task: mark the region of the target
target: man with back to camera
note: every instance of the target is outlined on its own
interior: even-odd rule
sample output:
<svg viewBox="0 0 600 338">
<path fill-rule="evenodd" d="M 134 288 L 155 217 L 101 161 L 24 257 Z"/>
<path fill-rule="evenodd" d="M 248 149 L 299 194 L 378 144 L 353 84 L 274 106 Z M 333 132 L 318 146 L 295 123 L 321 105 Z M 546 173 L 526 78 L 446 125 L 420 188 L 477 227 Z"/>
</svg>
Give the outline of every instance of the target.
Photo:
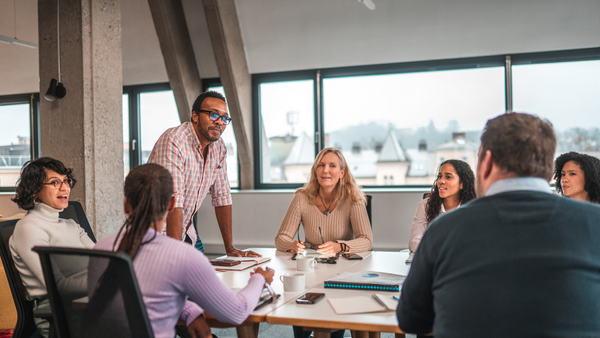
<svg viewBox="0 0 600 338">
<path fill-rule="evenodd" d="M 148 162 L 161 165 L 170 171 L 173 177 L 176 201 L 175 209 L 168 214 L 166 232 L 168 236 L 191 243 L 204 253 L 204 249 L 193 224 L 193 216 L 198 210 L 206 194 L 210 191 L 212 202 L 225 247 L 228 256 L 244 256 L 259 257 L 260 255 L 252 251 L 240 251 L 233 246 L 232 233 L 232 203 L 226 165 L 227 149 L 225 143 L 220 137 L 231 120 L 228 114 L 225 97 L 217 92 L 209 91 L 200 94 L 193 104 L 191 121 L 174 128 L 169 129 L 160 136 L 151 153 Z"/>
<path fill-rule="evenodd" d="M 409 275 L 405 281 L 397 310 L 399 325 L 403 331 L 411 333 L 433 333 L 436 337 L 600 337 L 600 206 L 572 200 L 552 194 L 548 182 L 552 174 L 556 139 L 550 124 L 532 115 L 511 113 L 489 120 L 481 137 L 476 182 L 478 198 L 438 218 L 431 223 L 415 255 Z"/>
</svg>

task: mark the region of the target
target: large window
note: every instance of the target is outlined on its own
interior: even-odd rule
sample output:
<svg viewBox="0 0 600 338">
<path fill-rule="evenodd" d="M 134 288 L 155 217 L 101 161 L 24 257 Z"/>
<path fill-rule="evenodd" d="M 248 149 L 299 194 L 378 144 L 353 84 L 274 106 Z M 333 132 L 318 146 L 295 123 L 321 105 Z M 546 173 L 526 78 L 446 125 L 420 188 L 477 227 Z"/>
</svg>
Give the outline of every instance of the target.
<svg viewBox="0 0 600 338">
<path fill-rule="evenodd" d="M 298 81 L 266 82 L 259 85 L 260 100 L 260 123 L 261 129 L 259 133 L 261 148 L 263 170 L 260 176 L 261 183 L 305 183 L 310 175 L 310 171 L 315 155 L 315 126 L 314 102 L 313 98 L 314 80 L 299 80 Z"/>
<path fill-rule="evenodd" d="M 600 158 L 600 61 L 587 61 L 518 65 L 512 66 L 513 76 L 514 110 L 534 114 L 548 119 L 553 125 L 557 138 L 557 147 L 556 156 L 569 151 L 574 151 L 588 154 Z"/>
<path fill-rule="evenodd" d="M 362 186 L 432 185 L 439 163 L 449 159 L 460 159 L 475 167 L 481 132 L 488 119 L 508 111 L 528 112 L 548 119 L 553 123 L 558 139 L 557 155 L 567 151 L 577 151 L 600 157 L 600 57 L 600 48 L 551 52 L 392 64 L 253 75 L 254 105 L 256 184 L 258 188 L 297 187 L 306 182 L 316 153 L 325 147 L 334 147 L 342 151 L 355 178 Z"/>
<path fill-rule="evenodd" d="M 439 71 L 367 76 L 328 78 L 323 80 L 323 110 L 326 147 L 334 147 L 342 151 L 352 173 L 360 185 L 428 185 L 434 181 L 438 165 L 446 159 L 454 158 L 463 160 L 475 168 L 480 134 L 487 119 L 504 112 L 504 69 L 500 67 Z"/>
<path fill-rule="evenodd" d="M 35 157 L 37 151 L 35 145 L 35 140 L 37 136 L 32 131 L 33 127 L 36 123 L 33 120 L 37 114 L 37 100 L 34 95 L 21 95 L 16 96 L 0 98 L 0 136 L 0 191 L 14 191 L 15 187 L 20 175 L 20 169 L 25 163 Z"/>
</svg>

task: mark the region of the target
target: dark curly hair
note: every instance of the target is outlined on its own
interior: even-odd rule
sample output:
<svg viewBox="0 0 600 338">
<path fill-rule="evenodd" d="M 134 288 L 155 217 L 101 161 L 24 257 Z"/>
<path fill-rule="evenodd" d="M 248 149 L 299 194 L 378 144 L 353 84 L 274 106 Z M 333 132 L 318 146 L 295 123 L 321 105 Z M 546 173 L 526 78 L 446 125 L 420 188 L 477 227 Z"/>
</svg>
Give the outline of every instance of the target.
<svg viewBox="0 0 600 338">
<path fill-rule="evenodd" d="M 43 184 L 46 178 L 46 174 L 47 170 L 52 170 L 61 175 L 64 175 L 73 181 L 73 187 L 76 182 L 72 174 L 73 170 L 71 168 L 67 168 L 61 161 L 48 157 L 42 157 L 35 160 L 26 162 L 21 169 L 21 174 L 17 184 L 15 198 L 12 199 L 21 209 L 30 210 L 34 208 L 35 203 L 35 199 L 40 191 L 42 190 Z"/>
<path fill-rule="evenodd" d="M 575 152 L 569 152 L 561 155 L 555 160 L 555 168 L 554 172 L 555 186 L 556 190 L 562 195 L 564 195 L 561 184 L 561 173 L 564 166 L 567 162 L 572 161 L 578 164 L 584 173 L 585 180 L 584 189 L 588 194 L 591 202 L 600 204 L 600 159 L 588 155 Z"/>
<path fill-rule="evenodd" d="M 198 96 L 193 104 L 192 108 L 192 112 L 196 112 L 198 114 L 200 113 L 202 102 L 207 98 L 213 98 L 221 100 L 225 102 L 227 102 L 225 97 L 221 94 L 217 92 L 213 91 L 208 91 L 202 93 Z"/>
<path fill-rule="evenodd" d="M 460 182 L 463 186 L 459 193 L 460 204 L 463 204 L 475 198 L 476 196 L 474 185 L 475 178 L 472 170 L 468 164 L 460 160 L 451 159 L 443 162 L 440 165 L 437 172 L 440 173 L 443 165 L 448 164 L 452 165 L 457 173 Z M 426 207 L 426 217 L 428 222 L 430 222 L 441 213 L 441 207 L 443 200 L 439 195 L 439 189 L 437 185 L 438 178 L 435 179 Z"/>
</svg>

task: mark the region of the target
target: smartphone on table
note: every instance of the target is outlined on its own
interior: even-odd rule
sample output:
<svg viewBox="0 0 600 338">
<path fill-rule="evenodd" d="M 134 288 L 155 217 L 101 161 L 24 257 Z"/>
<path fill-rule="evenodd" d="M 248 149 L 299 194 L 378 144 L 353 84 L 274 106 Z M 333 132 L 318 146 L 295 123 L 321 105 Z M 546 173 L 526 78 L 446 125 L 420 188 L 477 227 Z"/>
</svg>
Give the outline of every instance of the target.
<svg viewBox="0 0 600 338">
<path fill-rule="evenodd" d="M 314 304 L 323 298 L 324 298 L 325 294 L 323 293 L 307 293 L 296 299 L 296 303 L 301 304 Z"/>
<path fill-rule="evenodd" d="M 210 261 L 212 265 L 217 266 L 233 266 L 238 265 L 242 262 L 238 260 L 226 259 L 222 259 L 220 260 L 212 260 Z"/>
<path fill-rule="evenodd" d="M 363 258 L 363 257 L 357 254 L 351 253 L 343 253 L 342 256 L 343 257 L 349 260 L 362 260 Z"/>
</svg>

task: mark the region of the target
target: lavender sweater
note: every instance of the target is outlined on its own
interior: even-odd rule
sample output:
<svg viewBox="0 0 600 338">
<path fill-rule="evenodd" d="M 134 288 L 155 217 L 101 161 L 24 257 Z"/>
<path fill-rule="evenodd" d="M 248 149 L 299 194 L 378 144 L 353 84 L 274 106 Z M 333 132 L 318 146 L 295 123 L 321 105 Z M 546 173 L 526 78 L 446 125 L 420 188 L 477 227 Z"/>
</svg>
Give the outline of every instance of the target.
<svg viewBox="0 0 600 338">
<path fill-rule="evenodd" d="M 265 280 L 261 274 L 252 275 L 247 286 L 238 293 L 234 293 L 220 281 L 208 259 L 199 251 L 190 245 L 156 233 L 155 229 L 149 229 L 144 238 L 144 243 L 133 261 L 133 266 L 155 337 L 171 338 L 175 336 L 175 325 L 179 318 L 185 320 L 188 325 L 201 314 L 203 309 L 220 321 L 237 325 L 242 323 L 257 305 Z M 93 249 L 112 251 L 117 234 L 101 239 Z M 91 266 L 89 275 L 91 286 L 98 279 Z"/>
</svg>

